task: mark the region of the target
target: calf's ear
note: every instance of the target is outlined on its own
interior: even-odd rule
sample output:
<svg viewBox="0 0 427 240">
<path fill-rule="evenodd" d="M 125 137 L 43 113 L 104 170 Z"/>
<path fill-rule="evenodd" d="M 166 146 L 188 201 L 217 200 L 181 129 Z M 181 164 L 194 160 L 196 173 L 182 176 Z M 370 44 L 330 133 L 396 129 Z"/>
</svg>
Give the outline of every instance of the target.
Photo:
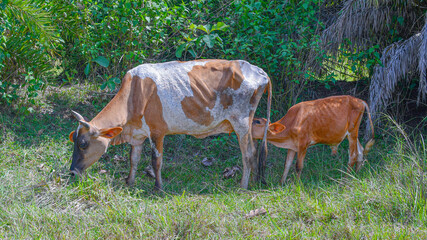
<svg viewBox="0 0 427 240">
<path fill-rule="evenodd" d="M 72 142 L 74 142 L 73 139 L 73 135 L 75 131 L 72 131 L 69 136 L 69 140 Z"/>
<path fill-rule="evenodd" d="M 115 137 L 122 132 L 123 129 L 120 127 L 116 127 L 112 128 L 102 129 L 100 131 L 99 137 L 100 136 L 111 139 Z"/>
<path fill-rule="evenodd" d="M 283 125 L 279 123 L 274 123 L 269 125 L 269 130 L 273 133 L 275 134 L 280 132 L 284 130 L 286 127 Z"/>
</svg>

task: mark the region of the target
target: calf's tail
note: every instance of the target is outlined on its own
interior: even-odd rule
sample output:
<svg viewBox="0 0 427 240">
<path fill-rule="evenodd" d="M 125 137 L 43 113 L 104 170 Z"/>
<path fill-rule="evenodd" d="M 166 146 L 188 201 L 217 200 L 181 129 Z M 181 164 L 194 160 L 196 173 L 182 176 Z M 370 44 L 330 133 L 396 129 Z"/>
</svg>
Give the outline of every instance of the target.
<svg viewBox="0 0 427 240">
<path fill-rule="evenodd" d="M 271 102 L 272 100 L 272 84 L 270 78 L 267 85 L 268 89 L 268 93 L 267 110 L 267 119 L 264 132 L 263 138 L 258 153 L 258 169 L 257 180 L 263 182 L 261 183 L 266 183 L 265 178 L 265 164 L 267 157 L 268 152 L 267 151 L 267 133 L 268 127 L 270 123 Z"/>
</svg>

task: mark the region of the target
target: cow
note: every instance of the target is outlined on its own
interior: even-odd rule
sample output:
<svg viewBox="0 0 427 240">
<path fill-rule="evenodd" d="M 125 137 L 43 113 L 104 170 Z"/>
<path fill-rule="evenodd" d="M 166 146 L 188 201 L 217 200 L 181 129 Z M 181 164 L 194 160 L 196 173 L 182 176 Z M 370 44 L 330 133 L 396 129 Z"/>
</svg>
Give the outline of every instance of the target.
<svg viewBox="0 0 427 240">
<path fill-rule="evenodd" d="M 345 95 L 343 96 L 334 96 L 316 100 L 303 102 L 297 104 L 291 107 L 283 118 L 276 122 L 269 124 L 267 136 L 267 141 L 277 147 L 288 149 L 285 165 L 284 173 L 281 180 L 281 185 L 285 182 L 287 175 L 296 153 L 298 153 L 296 165 L 297 176 L 300 178 L 306 153 L 309 146 L 315 145 L 320 143 L 330 145 L 332 149 L 332 153 L 336 154 L 338 145 L 347 137 L 349 144 L 349 155 L 348 172 L 356 163 L 356 171 L 359 170 L 363 162 L 363 156 L 367 154 L 374 143 L 374 131 L 368 105 L 363 100 L 350 96 Z M 358 132 L 362 117 L 366 108 L 368 115 L 372 132 L 372 137 L 363 148 L 358 139 Z M 265 124 L 269 121 L 261 118 L 254 118 L 252 126 L 252 136 L 256 139 L 262 139 L 265 128 Z"/>
<path fill-rule="evenodd" d="M 111 101 L 91 121 L 87 121 L 77 112 L 71 111 L 79 123 L 77 130 L 70 133 L 69 138 L 74 144 L 74 148 L 70 170 L 73 175 L 80 174 L 99 159 L 106 151 L 108 146 L 126 143 L 131 144 L 130 159 L 130 171 L 125 183 L 129 185 L 134 185 L 137 166 L 141 156 L 143 142 L 148 138 L 152 149 L 152 164 L 155 175 L 155 189 L 162 190 L 161 170 L 163 155 L 163 143 L 165 135 L 182 134 L 192 135 L 198 138 L 204 138 L 211 135 L 235 132 L 237 136 L 242 155 L 243 167 L 241 183 L 242 188 L 247 188 L 251 171 L 258 170 L 257 161 L 262 163 L 265 159 L 267 154 L 266 132 L 258 158 L 255 157 L 256 149 L 253 142 L 251 129 L 255 111 L 264 92 L 268 90 L 267 113 L 266 125 L 269 123 L 271 102 L 271 83 L 269 77 L 262 69 L 243 60 L 219 60 L 176 61 L 153 64 L 142 64 L 128 71 L 123 78 L 121 88 Z"/>
</svg>

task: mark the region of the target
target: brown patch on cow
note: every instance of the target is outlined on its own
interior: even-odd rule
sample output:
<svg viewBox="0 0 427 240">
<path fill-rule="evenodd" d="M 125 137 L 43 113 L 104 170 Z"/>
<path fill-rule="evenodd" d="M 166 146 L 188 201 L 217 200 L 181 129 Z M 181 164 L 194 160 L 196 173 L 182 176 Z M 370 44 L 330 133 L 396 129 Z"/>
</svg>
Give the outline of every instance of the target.
<svg viewBox="0 0 427 240">
<path fill-rule="evenodd" d="M 131 98 L 129 98 L 128 105 L 129 113 L 132 113 L 128 122 L 128 123 L 136 128 L 142 128 L 142 117 L 144 116 L 146 122 L 150 129 L 150 132 L 160 132 L 165 133 L 168 128 L 166 123 L 163 117 L 162 105 L 159 97 L 157 93 L 157 87 L 154 81 L 150 78 L 146 78 L 142 79 L 138 76 L 134 76 L 132 82 L 131 92 L 130 94 Z"/>
<path fill-rule="evenodd" d="M 181 103 L 183 111 L 187 117 L 202 125 L 208 126 L 214 119 L 209 110 L 214 107 L 218 95 L 222 96 L 226 95 L 224 91 L 229 88 L 235 90 L 239 89 L 241 84 L 244 79 L 243 73 L 241 71 L 239 62 L 235 61 L 215 60 L 206 63 L 204 66 L 198 65 L 194 66 L 188 74 L 193 95 L 193 96 L 184 98 Z M 222 102 L 224 102 L 223 106 L 227 105 L 227 97 L 225 96 Z"/>
<path fill-rule="evenodd" d="M 129 112 L 127 108 L 126 108 L 129 95 L 131 91 L 130 89 L 133 83 L 133 79 L 130 73 L 127 73 L 123 78 L 121 87 L 118 93 L 114 97 L 101 112 L 98 113 L 96 117 L 91 120 L 90 123 L 100 129 L 105 128 L 115 127 L 115 126 L 119 125 L 123 126 L 127 121 L 127 117 Z"/>
<path fill-rule="evenodd" d="M 168 126 L 165 120 L 164 121 L 163 113 L 162 104 L 158 95 L 157 91 L 157 87 L 152 79 L 148 78 L 144 80 L 148 81 L 151 81 L 153 85 L 154 83 L 154 88 L 150 98 L 149 97 L 148 103 L 145 109 L 144 114 L 145 120 L 147 124 L 150 129 L 151 135 L 163 136 L 168 130 Z"/>
<path fill-rule="evenodd" d="M 203 105 L 195 104 L 194 105 L 194 100 L 190 97 L 186 97 L 181 103 L 184 112 L 187 117 L 191 119 L 198 124 L 207 126 L 211 124 L 214 119 L 213 117 L 207 109 Z"/>
<path fill-rule="evenodd" d="M 224 109 L 229 109 L 227 108 L 233 104 L 233 101 L 232 96 L 231 96 L 227 94 L 222 94 L 220 98 L 220 102 Z"/>
</svg>

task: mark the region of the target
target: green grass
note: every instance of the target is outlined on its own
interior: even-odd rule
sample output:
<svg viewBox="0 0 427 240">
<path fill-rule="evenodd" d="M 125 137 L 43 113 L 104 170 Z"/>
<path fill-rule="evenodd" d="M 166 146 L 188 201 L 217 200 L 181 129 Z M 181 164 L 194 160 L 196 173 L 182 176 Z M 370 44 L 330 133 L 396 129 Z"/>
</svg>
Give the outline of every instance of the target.
<svg viewBox="0 0 427 240">
<path fill-rule="evenodd" d="M 34 114 L 21 116 L 12 109 L 2 106 L 0 120 L 0 238 L 13 239 L 127 239 L 203 239 L 207 238 L 222 239 L 264 238 L 283 239 L 427 239 L 427 186 L 426 165 L 427 151 L 421 135 L 414 135 L 406 140 L 398 130 L 387 127 L 390 134 L 380 137 L 368 157 L 369 161 L 358 174 L 346 174 L 344 170 L 348 159 L 346 140 L 340 145 L 337 158 L 330 156 L 330 149 L 326 146 L 316 146 L 309 149 L 301 179 L 297 182 L 293 168 L 286 186 L 280 186 L 279 181 L 282 174 L 286 151 L 269 145 L 269 155 L 267 167 L 267 185 L 252 184 L 249 191 L 238 189 L 241 173 L 230 179 L 221 178 L 224 168 L 242 164 L 239 148 L 234 136 L 223 135 L 200 140 L 189 136 L 167 136 L 165 145 L 163 172 L 164 193 L 153 192 L 154 181 L 142 173 L 150 160 L 150 149 L 146 145 L 134 187 L 127 187 L 124 182 L 129 170 L 128 161 L 129 145 L 112 146 L 101 160 L 88 169 L 82 178 L 72 178 L 67 174 L 71 163 L 72 145 L 68 140 L 68 134 L 78 126 L 67 109 L 73 108 L 91 119 L 107 102 L 110 97 L 90 94 L 91 86 L 81 88 L 49 89 Z M 262 207 L 267 210 L 267 214 L 245 219 L 245 214 Z M 216 160 L 212 167 L 205 167 L 200 163 L 204 157 L 212 157 Z"/>
</svg>

